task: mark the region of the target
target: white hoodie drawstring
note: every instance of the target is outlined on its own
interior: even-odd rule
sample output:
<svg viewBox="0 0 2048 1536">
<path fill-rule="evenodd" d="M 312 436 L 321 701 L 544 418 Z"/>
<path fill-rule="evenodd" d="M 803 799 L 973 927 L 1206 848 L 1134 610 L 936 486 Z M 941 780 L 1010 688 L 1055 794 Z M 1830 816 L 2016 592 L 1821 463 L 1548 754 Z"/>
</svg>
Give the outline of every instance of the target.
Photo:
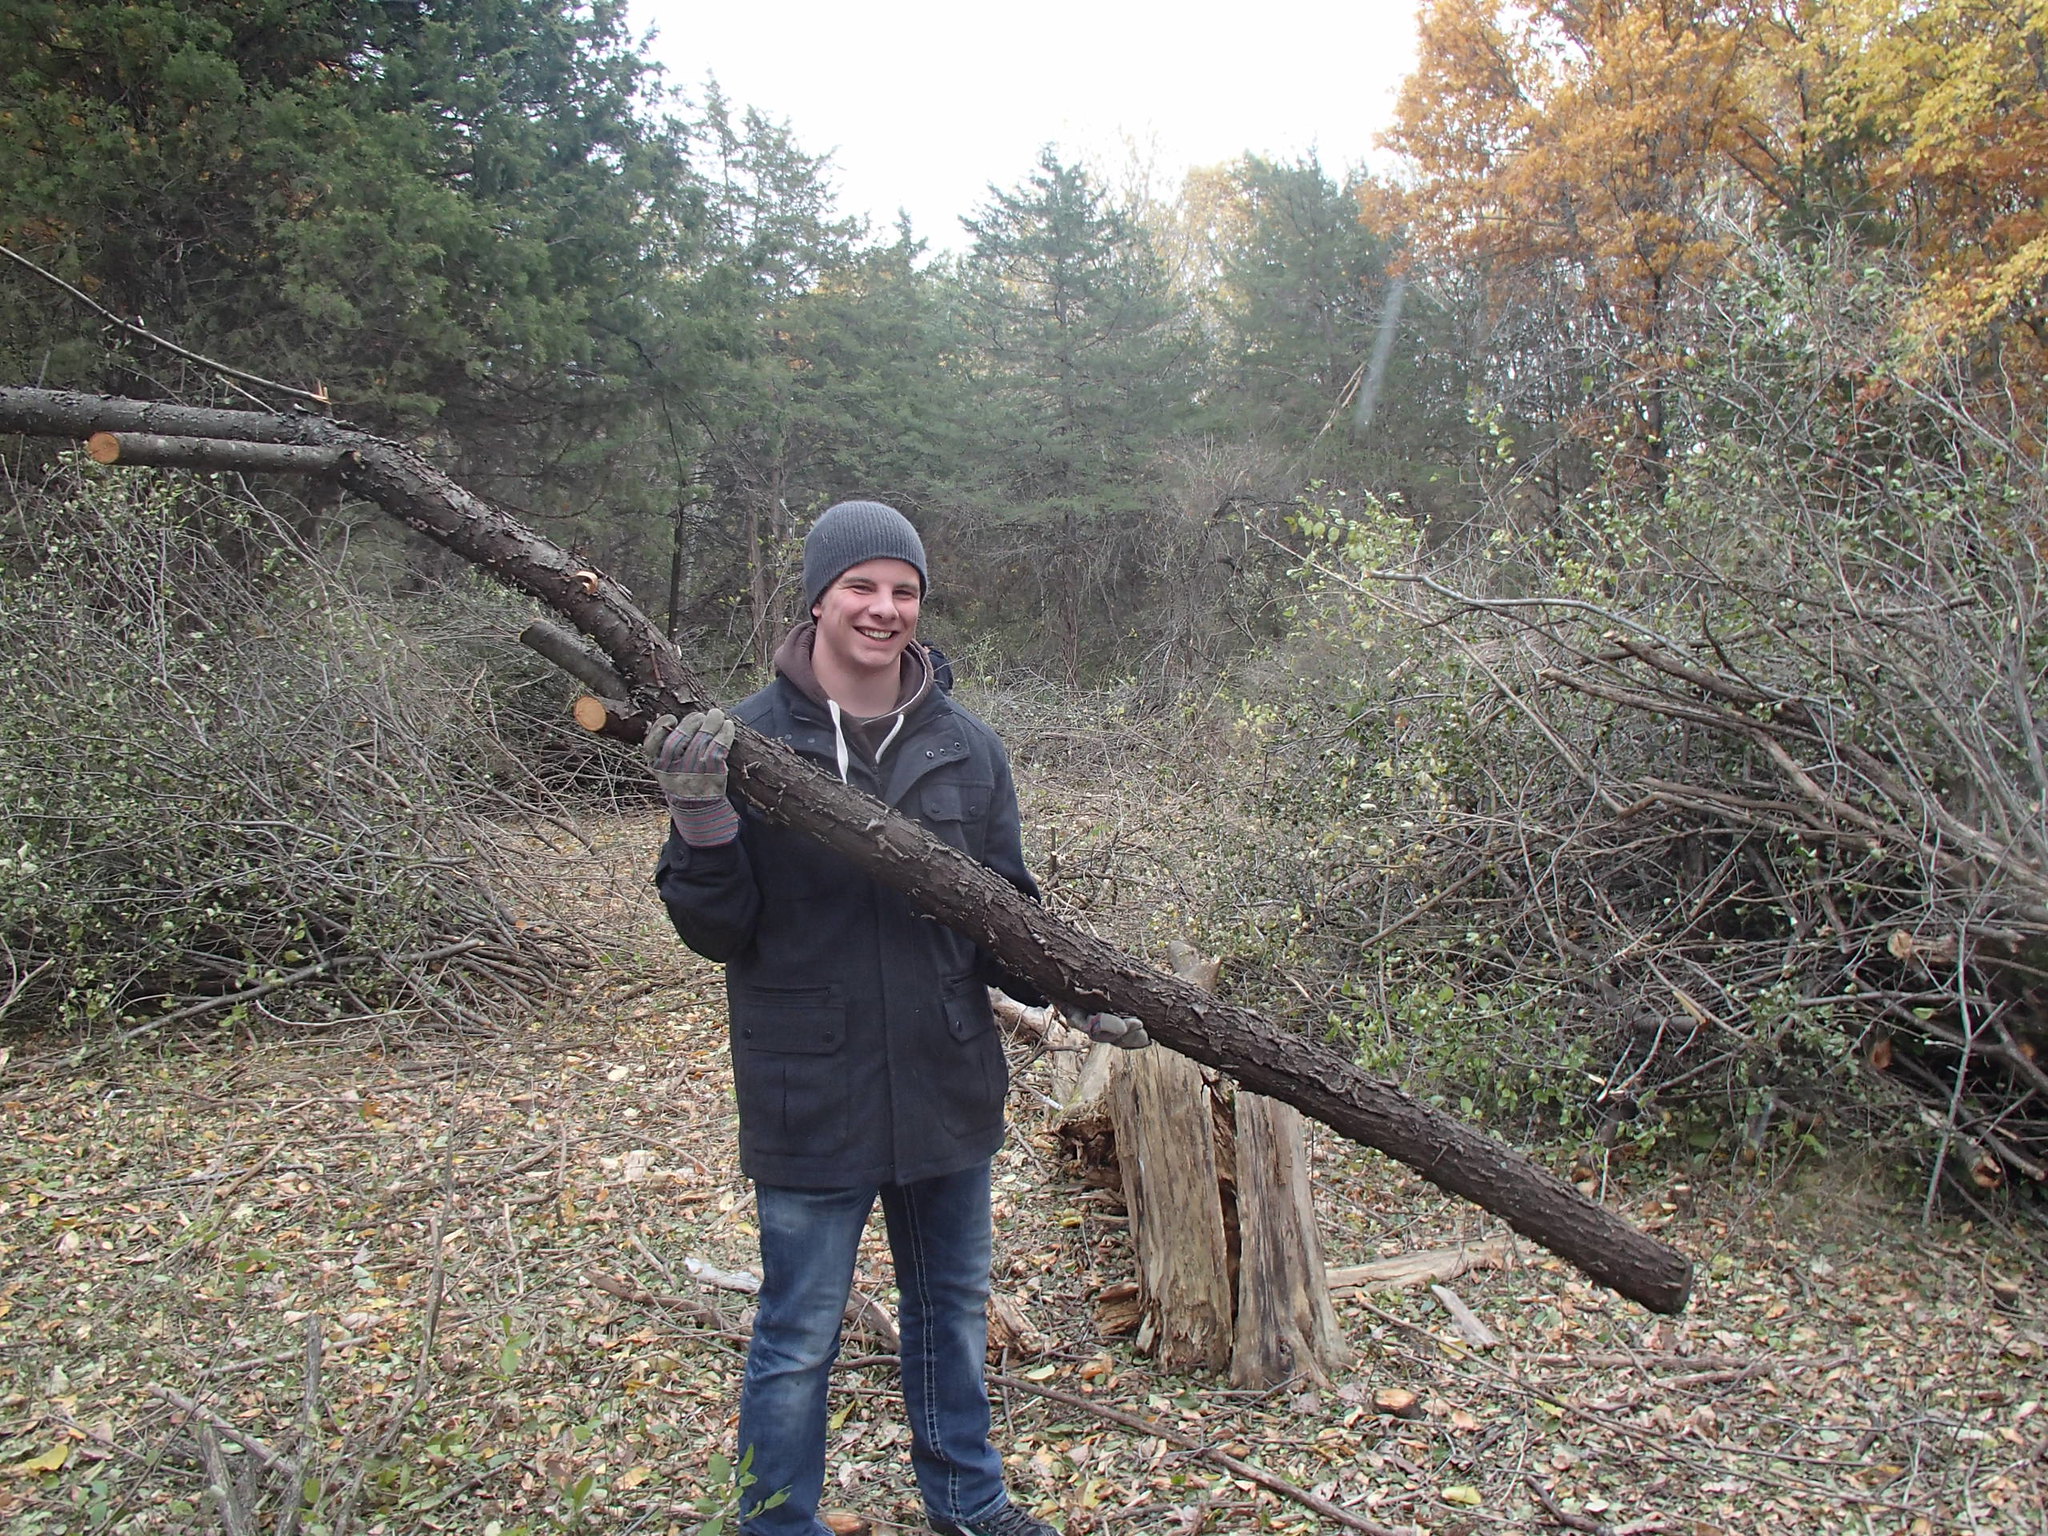
<svg viewBox="0 0 2048 1536">
<path fill-rule="evenodd" d="M 842 783 L 849 783 L 849 750 L 842 726 L 842 712 L 838 702 L 827 697 L 828 710 L 834 727 L 836 764 Z"/>
<path fill-rule="evenodd" d="M 913 646 L 911 653 L 925 674 L 923 682 L 910 699 L 898 705 L 890 730 L 874 751 L 875 765 L 879 768 L 888 749 L 894 743 L 906 724 L 908 708 L 918 702 L 936 681 L 929 657 L 922 647 Z M 842 783 L 850 783 L 850 751 L 845 732 L 844 715 L 839 702 L 827 696 L 825 701 L 834 729 L 836 766 Z"/>
<path fill-rule="evenodd" d="M 842 710 L 837 701 L 828 698 L 826 702 L 834 728 L 836 764 L 842 783 L 849 783 L 850 753 L 842 721 Z M 888 734 L 875 750 L 875 760 L 878 768 L 887 750 L 904 727 L 905 720 L 904 711 L 899 710 Z"/>
<path fill-rule="evenodd" d="M 878 767 L 886 751 L 896 738 L 904 724 L 904 712 L 898 711 L 894 725 L 888 734 L 876 749 L 875 754 Z"/>
</svg>

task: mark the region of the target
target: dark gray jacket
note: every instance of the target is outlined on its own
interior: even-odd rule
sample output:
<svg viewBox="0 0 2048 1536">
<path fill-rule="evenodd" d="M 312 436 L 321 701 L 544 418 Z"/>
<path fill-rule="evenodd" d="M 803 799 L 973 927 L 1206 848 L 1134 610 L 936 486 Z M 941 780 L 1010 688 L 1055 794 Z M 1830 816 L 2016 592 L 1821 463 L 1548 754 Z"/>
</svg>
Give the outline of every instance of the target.
<svg viewBox="0 0 2048 1536">
<path fill-rule="evenodd" d="M 696 953 L 726 964 L 742 1170 L 757 1181 L 792 1187 L 847 1187 L 916 1180 L 959 1171 L 991 1156 L 1003 1143 L 1007 1066 L 985 989 L 1000 976 L 973 942 L 914 912 L 906 900 L 799 833 L 771 824 L 735 796 L 743 824 L 737 841 L 720 848 L 692 849 L 671 833 L 655 881 L 679 935 Z M 1036 885 L 1024 867 L 1014 786 L 1006 754 L 991 729 L 937 687 L 915 701 L 876 770 L 858 753 L 848 763 L 847 778 L 1036 897 Z M 741 721 L 837 774 L 840 739 L 827 712 L 783 675 L 732 711 Z"/>
</svg>

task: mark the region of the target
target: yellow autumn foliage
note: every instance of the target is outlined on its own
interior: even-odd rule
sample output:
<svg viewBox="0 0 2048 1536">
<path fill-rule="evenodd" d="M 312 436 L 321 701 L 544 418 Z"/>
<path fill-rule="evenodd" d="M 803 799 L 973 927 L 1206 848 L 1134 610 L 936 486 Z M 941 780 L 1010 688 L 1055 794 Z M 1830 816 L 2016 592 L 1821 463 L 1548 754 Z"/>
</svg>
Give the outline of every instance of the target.
<svg viewBox="0 0 2048 1536">
<path fill-rule="evenodd" d="M 1836 142 L 1859 151 L 1872 189 L 1883 195 L 1910 247 L 1924 262 L 1928 280 L 1916 314 L 1925 342 L 1942 343 L 2016 326 L 2039 343 L 2048 339 L 2048 0 L 1832 0 L 1816 29 L 1834 55 L 1824 114 Z"/>
<path fill-rule="evenodd" d="M 1718 270 L 1745 230 L 1854 225 L 1859 238 L 1909 259 L 1921 283 L 1907 338 L 1919 352 L 1952 352 L 1990 338 L 2036 355 L 2048 342 L 2048 0 L 1653 0 L 1432 0 L 1421 16 L 1418 59 L 1387 142 L 1406 156 L 1411 174 L 1395 211 L 1420 251 L 1480 260 L 1496 279 L 1517 269 L 1565 273 L 1589 310 L 1638 340 L 1633 365 L 1646 382 L 1668 361 L 1660 347 L 1685 293 Z"/>
</svg>

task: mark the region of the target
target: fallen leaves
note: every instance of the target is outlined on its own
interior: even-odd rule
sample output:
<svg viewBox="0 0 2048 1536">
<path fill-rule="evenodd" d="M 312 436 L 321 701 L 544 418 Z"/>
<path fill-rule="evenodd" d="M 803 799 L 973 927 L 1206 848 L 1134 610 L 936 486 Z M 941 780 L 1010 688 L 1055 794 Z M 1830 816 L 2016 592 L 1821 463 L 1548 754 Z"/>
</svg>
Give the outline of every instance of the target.
<svg viewBox="0 0 2048 1536">
<path fill-rule="evenodd" d="M 57 1471 L 64 1467 L 70 1458 L 71 1444 L 70 1440 L 59 1440 L 46 1451 L 18 1462 L 0 1468 L 0 1474 L 16 1477 L 33 1476 Z"/>
<path fill-rule="evenodd" d="M 616 893 L 593 882 L 590 920 L 629 938 L 584 993 L 522 1035 L 466 1041 L 211 1042 L 124 1060 L 118 1080 L 65 1071 L 66 1042 L 18 1047 L 0 1094 L 0 1514 L 11 1526 L 125 1498 L 136 1531 L 193 1528 L 209 1520 L 198 1443 L 143 1389 L 166 1380 L 259 1442 L 305 1458 L 330 1512 L 359 1476 L 356 1528 L 666 1530 L 712 1491 L 707 1456 L 730 1445 L 748 1297 L 692 1276 L 690 1258 L 735 1277 L 757 1264 L 748 1191 L 734 1171 L 720 979 L 679 950 L 641 890 L 650 835 L 631 835 Z M 1971 1244 L 1941 1251 L 1883 1206 L 1820 1198 L 1795 1222 L 1757 1184 L 1665 1175 L 1614 1197 L 1643 1204 L 1703 1263 L 1698 1300 L 1683 1318 L 1649 1319 L 1544 1261 L 1463 1270 L 1457 1296 L 1500 1342 L 1475 1352 L 1428 1290 L 1384 1290 L 1336 1305 L 1361 1364 L 1329 1389 L 1240 1395 L 1224 1379 L 1159 1375 L 1130 1342 L 1141 1309 L 1124 1247 L 1040 1141 L 1028 1091 L 998 1168 L 997 1295 L 990 1334 L 1018 1386 L 999 1386 L 1001 1435 L 1019 1498 L 1077 1536 L 1123 1531 L 1304 1532 L 1337 1528 L 1261 1475 L 1388 1528 L 1533 1530 L 1551 1522 L 1517 1469 L 1538 1469 L 1559 1509 L 1615 1529 L 1768 1532 L 1945 1529 L 1971 1510 L 1979 1532 L 2015 1536 L 2043 1527 L 2044 1414 L 2033 1377 L 2048 1341 L 2027 1255 Z M 1325 1138 L 1314 1149 L 1326 1248 L 1336 1268 L 1506 1248 L 1501 1236 L 1382 1160 Z M 917 1516 L 896 1375 L 877 1364 L 835 1378 L 831 1436 L 835 1501 L 905 1524 Z M 877 1229 L 862 1254 L 863 1287 L 886 1296 L 889 1263 Z M 319 1337 L 315 1437 L 303 1439 L 309 1332 Z M 431 1352 L 423 1328 L 437 1257 L 442 1302 Z M 404 1416 L 424 1361 L 426 1399 Z"/>
</svg>

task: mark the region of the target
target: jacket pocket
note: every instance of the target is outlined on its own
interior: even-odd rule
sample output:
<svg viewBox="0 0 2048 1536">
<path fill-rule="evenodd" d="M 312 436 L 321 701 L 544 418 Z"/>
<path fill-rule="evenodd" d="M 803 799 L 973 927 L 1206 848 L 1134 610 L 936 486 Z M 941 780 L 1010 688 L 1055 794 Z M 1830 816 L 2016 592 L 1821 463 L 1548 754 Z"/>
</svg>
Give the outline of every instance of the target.
<svg viewBox="0 0 2048 1536">
<path fill-rule="evenodd" d="M 985 985 L 978 979 L 972 978 L 947 984 L 944 1000 L 948 1039 L 939 1046 L 947 1065 L 938 1075 L 938 1109 L 942 1124 L 952 1135 L 966 1137 L 1001 1129 L 1008 1080 L 1007 1065 L 1001 1035 L 996 1029 Z"/>
<path fill-rule="evenodd" d="M 846 1041 L 847 1007 L 842 990 L 831 986 L 806 988 L 749 988 L 732 994 L 735 1043 L 735 1080 L 743 1136 L 760 1152 L 786 1156 L 824 1156 L 840 1151 L 848 1140 L 851 1122 L 850 1088 L 839 1055 Z"/>
<path fill-rule="evenodd" d="M 983 823 L 993 795 L 993 785 L 984 781 L 964 781 L 942 773 L 919 786 L 916 804 L 916 818 L 938 837 L 954 847 L 978 855 Z"/>
</svg>

